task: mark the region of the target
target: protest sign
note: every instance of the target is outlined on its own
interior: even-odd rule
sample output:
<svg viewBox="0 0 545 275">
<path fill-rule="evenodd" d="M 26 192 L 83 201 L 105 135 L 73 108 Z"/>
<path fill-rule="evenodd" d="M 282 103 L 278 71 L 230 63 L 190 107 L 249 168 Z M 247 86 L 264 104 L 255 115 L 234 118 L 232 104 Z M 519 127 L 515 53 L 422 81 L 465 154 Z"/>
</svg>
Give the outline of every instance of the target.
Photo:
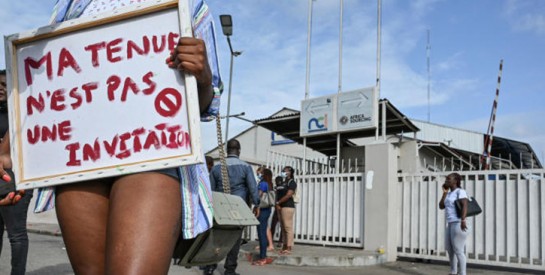
<svg viewBox="0 0 545 275">
<path fill-rule="evenodd" d="M 202 162 L 202 151 L 200 143 L 199 113 L 197 87 L 194 77 L 180 74 L 178 70 L 169 68 L 164 62 L 176 45 L 180 35 L 191 36 L 191 16 L 187 0 L 181 1 L 158 1 L 153 5 L 136 5 L 117 11 L 98 16 L 73 20 L 56 25 L 44 27 L 32 32 L 17 34 L 5 37 L 8 76 L 11 153 L 18 189 L 32 188 L 165 168 Z"/>
</svg>

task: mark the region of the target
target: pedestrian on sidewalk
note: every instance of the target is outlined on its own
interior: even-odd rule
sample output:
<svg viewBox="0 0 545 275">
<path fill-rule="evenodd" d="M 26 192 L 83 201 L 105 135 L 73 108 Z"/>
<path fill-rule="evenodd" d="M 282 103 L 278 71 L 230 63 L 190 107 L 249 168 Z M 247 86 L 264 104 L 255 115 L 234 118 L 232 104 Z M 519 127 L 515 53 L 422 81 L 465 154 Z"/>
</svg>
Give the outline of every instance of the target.
<svg viewBox="0 0 545 275">
<path fill-rule="evenodd" d="M 448 252 L 450 267 L 450 275 L 466 275 L 465 243 L 468 233 L 468 225 L 466 219 L 468 197 L 466 191 L 461 188 L 461 176 L 457 173 L 450 173 L 447 177 L 442 187 L 443 191 L 443 194 L 439 203 L 439 207 L 442 211 L 444 208 L 447 223 L 447 227 L 445 231 L 445 246 Z M 458 199 L 462 199 L 462 209 L 460 217 L 457 213 L 455 203 Z"/>
<path fill-rule="evenodd" d="M 259 254 L 259 259 L 251 263 L 260 266 L 272 263 L 272 258 L 267 258 L 267 252 L 269 245 L 267 235 L 267 230 L 269 229 L 268 222 L 271 212 L 272 206 L 260 206 L 260 213 L 258 219 L 260 223 L 258 226 Z M 258 189 L 259 197 L 261 198 L 263 193 L 264 195 L 273 189 L 272 178 L 272 170 L 265 168 L 262 171 L 262 179 L 259 184 Z"/>
<path fill-rule="evenodd" d="M 282 241 L 283 245 L 282 249 L 278 254 L 285 255 L 291 254 L 294 243 L 294 232 L 293 228 L 295 209 L 295 204 L 293 196 L 296 191 L 297 187 L 294 177 L 294 169 L 290 166 L 285 166 L 281 175 L 284 180 L 284 184 L 278 187 L 277 186 L 278 198 L 275 209 L 280 212 L 281 224 L 283 237 Z"/>
<path fill-rule="evenodd" d="M 267 251 L 274 251 L 274 246 L 271 229 L 269 225 L 267 223 L 266 234 L 267 238 L 267 242 L 268 248 L 267 246 Z M 263 172 L 266 168 L 262 166 L 259 166 L 256 170 L 256 182 L 258 182 L 258 188 L 259 190 L 259 185 L 263 179 Z M 258 251 L 259 251 L 259 246 L 258 246 L 254 249 Z M 274 190 L 274 187 L 270 187 L 273 188 L 269 190 Z M 272 171 L 271 173 L 271 179 L 272 177 Z M 261 198 L 261 194 L 259 194 L 260 196 Z M 271 217 L 269 214 L 269 218 Z M 276 195 L 275 198 L 276 200 Z"/>
<path fill-rule="evenodd" d="M 33 194 L 32 190 L 29 192 L 22 192 L 23 195 L 13 205 L 9 204 L 0 207 L 0 255 L 2 250 L 3 242 L 4 226 L 6 229 L 11 248 L 11 275 L 21 275 L 25 274 L 29 244 L 27 229 L 27 214 L 29 205 Z M 6 70 L 0 70 L 0 136 L 4 136 L 7 132 L 9 127 L 7 97 L 6 74 Z"/>
<path fill-rule="evenodd" d="M 210 184 L 204 164 L 197 164 L 84 181 L 39 190 L 37 202 L 46 202 L 37 206 L 36 211 L 45 211 L 55 207 L 69 259 L 75 274 L 167 274 L 169 269 L 176 242 L 180 234 L 189 239 L 209 229 L 213 223 Z M 190 74 L 195 77 L 198 91 L 198 107 L 203 121 L 210 121 L 217 115 L 222 85 L 217 64 L 213 17 L 204 0 L 189 0 L 189 10 L 194 37 L 181 37 L 169 48 L 164 47 L 164 59 L 153 59 L 158 62 L 156 66 L 168 66 L 178 73 Z M 151 0 L 125 0 L 111 1 L 89 0 L 57 0 L 52 17 L 52 25 L 78 17 L 101 18 L 102 13 L 121 9 L 128 6 L 155 2 Z M 4 168 L 11 168 L 9 138 L 5 137 L 0 150 L 0 175 L 5 175 Z M 180 28 L 176 22 L 165 23 L 165 30 Z M 113 72 L 104 71 L 105 75 Z M 93 125 L 102 123 L 98 120 Z"/>
<path fill-rule="evenodd" d="M 249 196 L 254 205 L 253 210 L 257 218 L 260 213 L 259 205 L 260 201 L 257 189 L 257 183 L 256 183 L 252 167 L 244 161 L 240 160 L 241 146 L 238 140 L 232 139 L 227 142 L 227 156 L 226 161 L 231 193 L 233 195 L 241 197 L 244 201 Z M 242 233 L 226 257 L 224 264 L 225 271 L 224 275 L 239 275 L 236 271 L 238 264 L 238 257 L 240 248 L 242 241 Z M 217 164 L 213 168 L 210 175 L 211 186 L 213 191 L 223 192 L 223 184 L 221 170 L 221 164 Z M 212 275 L 217 267 L 217 264 L 207 266 L 203 272 L 204 275 Z"/>
<path fill-rule="evenodd" d="M 280 235 L 278 241 L 277 247 L 282 249 L 282 242 L 283 236 L 282 231 L 281 220 L 280 215 L 281 217 L 281 213 L 275 209 L 274 208 L 273 216 L 272 216 L 270 229 L 272 238 L 273 238 L 276 232 L 277 226 L 279 227 L 280 231 Z M 278 187 L 282 185 L 283 183 L 283 179 L 281 176 L 277 176 L 276 178 L 275 176 L 275 187 L 274 187 L 276 194 L 276 198 L 277 202 L 280 197 L 278 194 Z"/>
</svg>

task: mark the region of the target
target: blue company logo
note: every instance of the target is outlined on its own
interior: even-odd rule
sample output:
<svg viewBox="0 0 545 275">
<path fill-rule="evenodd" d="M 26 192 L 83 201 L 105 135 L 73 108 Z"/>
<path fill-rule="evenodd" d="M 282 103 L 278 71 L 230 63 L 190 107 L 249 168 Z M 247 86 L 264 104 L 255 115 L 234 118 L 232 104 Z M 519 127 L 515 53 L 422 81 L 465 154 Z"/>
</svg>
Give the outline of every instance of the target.
<svg viewBox="0 0 545 275">
<path fill-rule="evenodd" d="M 323 117 L 311 118 L 308 122 L 308 133 L 313 132 L 326 131 L 328 122 L 327 119 L 327 115 L 326 113 Z"/>
</svg>

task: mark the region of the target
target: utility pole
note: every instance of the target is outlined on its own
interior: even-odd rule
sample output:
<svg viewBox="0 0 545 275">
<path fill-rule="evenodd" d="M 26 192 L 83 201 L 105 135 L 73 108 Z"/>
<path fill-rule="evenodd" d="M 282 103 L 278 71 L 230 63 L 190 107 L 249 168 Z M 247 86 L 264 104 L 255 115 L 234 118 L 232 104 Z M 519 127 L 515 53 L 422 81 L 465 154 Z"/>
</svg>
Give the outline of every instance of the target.
<svg viewBox="0 0 545 275">
<path fill-rule="evenodd" d="M 431 116 L 430 105 L 430 95 L 431 87 L 430 80 L 431 82 L 430 63 L 430 54 L 431 50 L 430 39 L 430 31 L 428 28 L 427 33 L 427 45 L 426 49 L 427 55 L 427 76 L 428 80 L 427 85 L 427 95 L 428 105 L 428 109 L 427 120 L 429 124 Z"/>
</svg>

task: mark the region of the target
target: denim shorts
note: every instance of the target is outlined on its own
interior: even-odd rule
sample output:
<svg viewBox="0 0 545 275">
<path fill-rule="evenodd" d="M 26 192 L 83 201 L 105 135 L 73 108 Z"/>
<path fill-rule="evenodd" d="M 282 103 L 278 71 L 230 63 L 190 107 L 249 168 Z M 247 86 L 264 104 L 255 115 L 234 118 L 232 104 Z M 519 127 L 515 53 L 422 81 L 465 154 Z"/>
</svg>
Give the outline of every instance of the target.
<svg viewBox="0 0 545 275">
<path fill-rule="evenodd" d="M 180 180 L 179 167 L 175 167 L 171 168 L 168 168 L 151 171 L 148 172 L 154 172 L 164 174 L 169 176 L 177 180 L 178 181 Z"/>
<path fill-rule="evenodd" d="M 124 176 L 134 174 L 144 173 L 153 172 L 163 174 L 171 177 L 178 181 L 180 180 L 179 167 L 171 167 L 173 168 L 168 168 L 155 170 L 139 172 L 117 176 L 98 179 L 98 181 L 106 183 L 112 183 L 114 182 L 118 179 Z"/>
</svg>

